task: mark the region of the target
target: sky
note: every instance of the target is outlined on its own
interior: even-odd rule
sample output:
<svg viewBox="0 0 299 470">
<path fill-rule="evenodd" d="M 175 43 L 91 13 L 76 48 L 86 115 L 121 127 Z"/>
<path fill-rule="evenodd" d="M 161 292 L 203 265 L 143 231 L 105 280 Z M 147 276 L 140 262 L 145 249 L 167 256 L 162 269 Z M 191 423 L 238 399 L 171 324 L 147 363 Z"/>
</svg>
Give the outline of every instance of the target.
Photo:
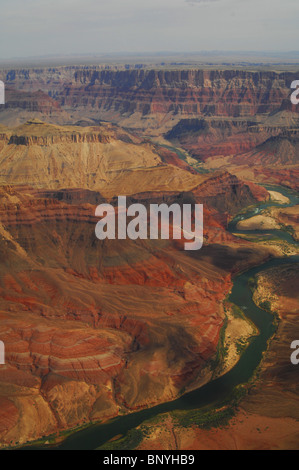
<svg viewBox="0 0 299 470">
<path fill-rule="evenodd" d="M 33 57 L 60 54 L 96 54 L 130 52 L 134 53 L 167 51 L 180 52 L 191 52 L 216 50 L 231 51 L 272 51 L 277 52 L 298 50 L 298 32 L 299 0 L 128 0 L 0 0 L 1 25 L 0 34 L 0 59 Z"/>
</svg>

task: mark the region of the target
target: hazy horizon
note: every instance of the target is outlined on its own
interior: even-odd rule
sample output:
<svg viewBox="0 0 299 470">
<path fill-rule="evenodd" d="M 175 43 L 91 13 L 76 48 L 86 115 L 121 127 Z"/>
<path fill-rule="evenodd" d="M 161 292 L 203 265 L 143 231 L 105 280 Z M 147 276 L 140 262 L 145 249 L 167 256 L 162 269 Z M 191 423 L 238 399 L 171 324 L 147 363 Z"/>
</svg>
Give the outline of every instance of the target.
<svg viewBox="0 0 299 470">
<path fill-rule="evenodd" d="M 20 59 L 34 57 L 81 55 L 141 54 L 178 53 L 176 54 L 220 51 L 230 53 L 234 52 L 273 53 L 282 54 L 294 51 L 298 35 L 297 22 L 299 7 L 297 0 L 287 0 L 283 3 L 277 0 L 167 0 L 153 0 L 149 3 L 136 0 L 128 0 L 124 2 L 120 0 L 58 0 L 27 0 L 2 0 L 1 4 L 0 60 Z"/>
</svg>

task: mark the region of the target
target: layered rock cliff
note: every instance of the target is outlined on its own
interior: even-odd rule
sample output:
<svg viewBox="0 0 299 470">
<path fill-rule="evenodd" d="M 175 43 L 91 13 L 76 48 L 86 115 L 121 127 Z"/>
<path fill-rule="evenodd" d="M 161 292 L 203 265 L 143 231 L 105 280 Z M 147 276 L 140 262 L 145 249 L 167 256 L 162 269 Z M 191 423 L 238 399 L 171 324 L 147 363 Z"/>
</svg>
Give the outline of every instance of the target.
<svg viewBox="0 0 299 470">
<path fill-rule="evenodd" d="M 16 90 L 31 92 L 41 90 L 55 100 L 61 107 L 74 115 L 99 118 L 120 122 L 134 128 L 168 128 L 181 117 L 205 115 L 239 117 L 237 116 L 251 116 L 268 113 L 278 109 L 291 109 L 297 113 L 296 107 L 291 105 L 289 99 L 291 82 L 299 77 L 293 72 L 225 70 L 152 70 L 148 69 L 134 70 L 102 70 L 96 67 L 61 67 L 49 69 L 8 70 L 1 72 L 0 78 Z"/>
<path fill-rule="evenodd" d="M 143 190 L 189 190 L 202 180 L 202 177 L 183 170 L 177 166 L 168 164 L 164 162 L 154 146 L 132 136 L 118 128 L 105 124 L 99 127 L 66 127 L 50 125 L 34 119 L 15 129 L 3 131 L 0 137 L 0 181 L 9 184 L 27 184 L 50 189 L 65 188 L 97 189 L 108 197 L 123 194 L 130 194 Z"/>
</svg>

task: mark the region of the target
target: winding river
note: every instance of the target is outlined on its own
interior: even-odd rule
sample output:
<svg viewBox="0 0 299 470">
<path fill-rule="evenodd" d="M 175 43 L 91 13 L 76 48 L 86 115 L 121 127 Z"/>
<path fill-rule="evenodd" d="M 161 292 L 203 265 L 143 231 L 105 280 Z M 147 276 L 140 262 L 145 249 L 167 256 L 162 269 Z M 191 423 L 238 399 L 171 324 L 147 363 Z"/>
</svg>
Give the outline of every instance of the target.
<svg viewBox="0 0 299 470">
<path fill-rule="evenodd" d="M 252 268 L 235 278 L 229 300 L 240 307 L 248 318 L 258 327 L 260 334 L 254 337 L 233 369 L 221 377 L 200 388 L 186 394 L 174 401 L 161 404 L 157 406 L 127 415 L 118 417 L 106 423 L 92 425 L 80 431 L 75 432 L 67 437 L 63 442 L 52 446 L 48 445 L 32 445 L 24 448 L 39 450 L 47 449 L 68 450 L 93 450 L 104 444 L 117 435 L 126 435 L 130 430 L 135 428 L 145 421 L 163 413 L 176 410 L 188 410 L 199 409 L 208 405 L 216 406 L 228 399 L 235 387 L 248 382 L 261 361 L 263 353 L 267 348 L 268 342 L 274 333 L 273 315 L 257 307 L 252 299 L 252 293 L 248 285 L 248 280 L 260 272 L 269 268 L 299 262 L 299 255 L 286 258 L 274 258 L 257 267 Z M 233 233 L 247 233 L 236 230 L 236 225 L 240 218 L 249 218 L 265 208 L 276 204 L 269 202 L 262 204 L 235 218 L 229 228 Z M 279 207 L 291 206 L 299 203 L 298 194 L 280 187 L 266 189 L 275 189 L 290 199 L 290 204 L 280 204 Z M 272 231 L 266 230 L 270 237 L 274 236 L 298 245 L 288 233 L 278 230 Z M 262 230 L 249 233 L 265 234 Z"/>
</svg>

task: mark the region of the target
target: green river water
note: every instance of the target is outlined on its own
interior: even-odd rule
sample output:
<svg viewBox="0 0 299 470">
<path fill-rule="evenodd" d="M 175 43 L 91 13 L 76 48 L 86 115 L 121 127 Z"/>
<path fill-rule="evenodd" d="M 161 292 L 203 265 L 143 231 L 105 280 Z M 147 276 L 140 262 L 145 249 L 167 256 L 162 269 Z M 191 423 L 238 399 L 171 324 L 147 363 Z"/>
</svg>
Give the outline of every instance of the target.
<svg viewBox="0 0 299 470">
<path fill-rule="evenodd" d="M 235 278 L 229 300 L 241 308 L 245 315 L 259 328 L 259 335 L 253 338 L 234 368 L 223 376 L 198 389 L 188 393 L 173 401 L 161 404 L 157 406 L 127 415 L 118 417 L 106 423 L 93 425 L 69 435 L 63 442 L 55 445 L 35 445 L 27 446 L 22 449 L 41 450 L 45 449 L 68 450 L 93 450 L 104 444 L 117 435 L 125 436 L 130 431 L 149 419 L 156 417 L 163 413 L 178 410 L 199 410 L 209 405 L 217 407 L 222 403 L 229 401 L 230 397 L 236 386 L 247 383 L 252 377 L 262 358 L 263 353 L 267 348 L 268 342 L 275 332 L 274 319 L 273 315 L 257 307 L 252 299 L 252 293 L 248 285 L 248 280 L 260 272 L 269 268 L 299 262 L 299 255 L 283 258 L 274 258 L 257 267 L 252 268 Z M 236 217 L 229 227 L 230 231 L 237 233 L 236 224 L 240 218 L 247 218 L 274 204 L 269 202 L 251 209 L 245 214 Z M 278 191 L 290 198 L 290 204 L 280 205 L 280 207 L 292 206 L 299 203 L 299 195 L 281 187 L 272 188 L 266 187 Z M 273 231 L 266 231 L 270 238 L 274 236 L 291 243 L 296 244 L 290 235 L 284 231 L 277 230 Z M 253 233 L 265 234 L 259 230 Z"/>
</svg>

